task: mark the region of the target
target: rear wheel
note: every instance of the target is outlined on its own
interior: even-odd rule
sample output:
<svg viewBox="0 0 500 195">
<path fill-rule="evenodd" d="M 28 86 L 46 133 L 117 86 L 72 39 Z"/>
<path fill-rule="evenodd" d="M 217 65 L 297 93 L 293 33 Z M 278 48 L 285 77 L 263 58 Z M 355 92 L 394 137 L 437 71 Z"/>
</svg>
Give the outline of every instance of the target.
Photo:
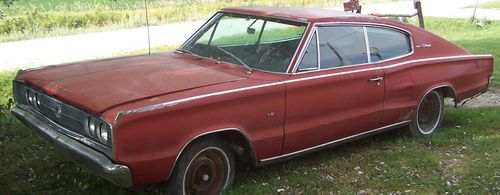
<svg viewBox="0 0 500 195">
<path fill-rule="evenodd" d="M 192 143 L 185 150 L 181 156 L 168 182 L 166 190 L 169 194 L 183 194 L 187 195 L 196 194 L 219 194 L 230 187 L 234 179 L 234 155 L 228 145 L 222 140 L 214 138 L 210 138 Z"/>
<path fill-rule="evenodd" d="M 436 131 L 439 127 L 441 123 L 443 118 L 444 106 L 444 102 L 442 92 L 437 90 L 433 90 L 424 96 L 417 107 L 415 116 L 409 126 L 410 132 L 413 136 L 424 136 L 429 135 Z"/>
</svg>

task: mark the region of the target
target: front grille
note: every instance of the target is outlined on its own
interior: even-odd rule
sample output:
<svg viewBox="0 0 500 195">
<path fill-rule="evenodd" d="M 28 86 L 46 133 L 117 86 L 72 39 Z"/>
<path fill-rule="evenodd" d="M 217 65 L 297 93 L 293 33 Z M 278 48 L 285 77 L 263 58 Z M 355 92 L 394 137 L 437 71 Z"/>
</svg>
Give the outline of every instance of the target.
<svg viewBox="0 0 500 195">
<path fill-rule="evenodd" d="M 84 111 L 72 106 L 46 94 L 40 90 L 35 89 L 20 81 L 14 81 L 14 97 L 16 105 L 37 113 L 47 119 L 63 128 L 57 130 L 62 133 L 80 141 L 85 140 L 84 143 L 104 153 L 112 158 L 113 154 L 112 149 L 99 141 L 96 137 L 91 136 L 87 130 L 85 122 L 92 116 Z M 30 102 L 30 96 L 32 97 Z"/>
<path fill-rule="evenodd" d="M 84 135 L 86 134 L 85 129 L 84 122 L 89 116 L 87 113 L 47 95 L 40 91 L 15 82 L 14 86 L 15 88 L 16 103 L 24 106 L 28 106 L 33 108 L 46 117 L 77 134 Z M 29 101 L 28 93 L 33 95 L 32 102 Z"/>
</svg>

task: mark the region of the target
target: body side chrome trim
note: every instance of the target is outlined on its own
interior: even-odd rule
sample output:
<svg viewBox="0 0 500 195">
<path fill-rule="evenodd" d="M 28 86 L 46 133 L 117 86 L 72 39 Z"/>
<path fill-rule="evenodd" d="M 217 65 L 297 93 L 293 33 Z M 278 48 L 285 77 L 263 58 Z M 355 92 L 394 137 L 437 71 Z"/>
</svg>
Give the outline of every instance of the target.
<svg viewBox="0 0 500 195">
<path fill-rule="evenodd" d="M 408 64 L 421 62 L 425 62 L 437 60 L 443 60 L 459 58 L 467 58 L 482 57 L 480 58 L 492 57 L 492 55 L 464 55 L 460 56 L 456 56 L 438 57 L 422 59 L 415 60 L 398 63 L 391 65 L 379 67 L 349 71 L 328 74 L 309 77 L 302 78 L 276 82 L 272 83 L 253 86 L 236 89 L 229 90 L 217 92 L 181 99 L 176 100 L 143 107 L 129 110 L 118 113 L 115 118 L 114 125 L 123 117 L 129 114 L 140 112 L 144 112 L 163 108 L 173 106 L 177 104 L 185 102 L 204 98 L 208 97 L 221 95 L 249 90 L 254 89 L 273 86 L 278 85 L 303 81 L 341 75 L 361 72 L 375 70 L 379 70 L 396 67 Z"/>
<path fill-rule="evenodd" d="M 223 129 L 219 129 L 205 132 L 196 136 L 192 138 L 186 143 L 185 143 L 181 149 L 178 153 L 175 160 L 172 168 L 167 178 L 169 178 L 171 175 L 180 156 L 184 151 L 187 146 L 195 140 L 203 136 L 215 133 L 227 131 L 236 131 L 242 135 L 249 144 L 252 155 L 253 160 L 256 160 L 256 156 L 253 144 L 252 143 L 249 139 L 249 136 L 245 132 L 238 128 L 221 128 Z M 257 165 L 257 161 L 253 163 Z"/>
<path fill-rule="evenodd" d="M 284 82 L 280 81 L 282 82 L 276 82 L 272 83 L 253 86 L 235 89 L 224 91 L 216 92 L 202 95 L 190 97 L 188 98 L 171 101 L 153 105 L 147 106 L 140 108 L 129 110 L 125 112 L 120 112 L 115 118 L 114 124 L 115 123 L 116 124 L 120 118 L 121 118 L 126 115 L 133 113 L 145 112 L 160 109 L 166 107 L 174 106 L 174 105 L 185 102 L 204 98 L 208 97 L 221 95 L 231 93 L 239 92 L 254 89 L 272 86 L 284 84 Z"/>
<path fill-rule="evenodd" d="M 335 145 L 336 144 L 340 142 L 351 140 L 359 137 L 364 135 L 368 135 L 372 133 L 373 133 L 390 129 L 396 127 L 402 126 L 408 124 L 409 124 L 410 120 L 400 122 L 396 123 L 382 127 L 368 131 L 367 131 L 353 135 L 346 137 L 338 139 L 325 143 L 308 148 L 285 154 L 273 157 L 260 160 L 261 163 L 265 163 L 269 161 L 279 160 L 280 159 L 294 156 L 313 151 L 313 150 L 320 149 Z"/>
<path fill-rule="evenodd" d="M 335 73 L 320 75 L 315 76 L 296 79 L 288 80 L 284 82 L 287 83 L 292 83 L 302 81 L 315 79 L 328 77 L 341 75 L 355 73 L 369 71 L 376 70 L 380 70 L 397 67 L 400 66 L 413 63 L 425 62 L 439 60 L 443 60 L 459 58 L 463 58 L 484 57 L 491 57 L 491 55 L 464 55 L 460 56 L 455 56 L 441 57 L 429 58 L 414 60 L 403 62 L 385 66 L 377 67 L 362 69 Z M 468 59 L 463 59 L 466 60 Z"/>
</svg>

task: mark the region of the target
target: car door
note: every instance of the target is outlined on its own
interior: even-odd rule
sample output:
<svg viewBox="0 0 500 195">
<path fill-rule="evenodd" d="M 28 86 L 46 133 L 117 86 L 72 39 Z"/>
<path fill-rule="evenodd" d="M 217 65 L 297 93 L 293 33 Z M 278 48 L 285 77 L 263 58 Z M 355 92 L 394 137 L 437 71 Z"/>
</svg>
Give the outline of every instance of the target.
<svg viewBox="0 0 500 195">
<path fill-rule="evenodd" d="M 286 106 L 285 134 L 283 150 L 284 154 L 306 149 L 369 130 L 380 127 L 383 116 L 384 87 L 383 72 L 378 66 L 370 63 L 366 37 L 366 28 L 362 26 L 354 26 L 337 25 L 333 26 L 323 26 L 317 27 L 312 35 L 308 45 L 294 74 L 285 82 L 287 87 Z"/>
</svg>

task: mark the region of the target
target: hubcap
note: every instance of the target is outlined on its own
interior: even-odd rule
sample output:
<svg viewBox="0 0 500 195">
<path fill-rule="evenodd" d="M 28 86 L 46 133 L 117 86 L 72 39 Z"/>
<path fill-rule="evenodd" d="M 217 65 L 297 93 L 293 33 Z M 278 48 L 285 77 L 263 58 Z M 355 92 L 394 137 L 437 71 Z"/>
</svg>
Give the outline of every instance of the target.
<svg viewBox="0 0 500 195">
<path fill-rule="evenodd" d="M 214 150 L 206 150 L 199 154 L 191 163 L 186 173 L 185 184 L 185 192 L 188 194 L 218 194 L 224 186 L 225 182 L 225 160 L 223 156 L 220 151 Z"/>
<path fill-rule="evenodd" d="M 421 102 L 418 109 L 417 118 L 417 124 L 420 131 L 424 134 L 428 134 L 435 130 L 439 121 L 439 120 L 441 113 L 441 103 L 439 95 L 435 92 L 432 92 L 427 95 Z"/>
</svg>

